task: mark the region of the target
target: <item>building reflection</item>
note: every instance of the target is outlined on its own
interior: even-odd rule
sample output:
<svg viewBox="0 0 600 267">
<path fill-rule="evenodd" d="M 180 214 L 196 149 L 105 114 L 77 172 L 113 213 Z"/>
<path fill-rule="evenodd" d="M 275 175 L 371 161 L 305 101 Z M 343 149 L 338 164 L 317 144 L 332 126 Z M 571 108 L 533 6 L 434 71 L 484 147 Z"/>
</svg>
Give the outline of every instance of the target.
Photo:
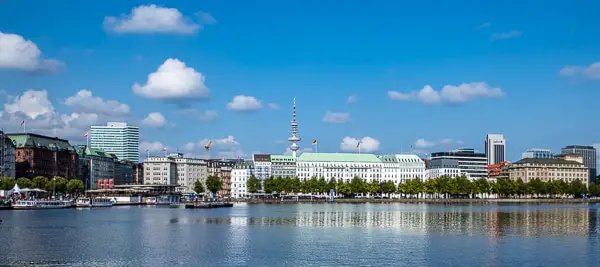
<svg viewBox="0 0 600 267">
<path fill-rule="evenodd" d="M 588 236 L 592 228 L 597 229 L 595 219 L 590 226 L 590 210 L 586 208 L 550 208 L 510 211 L 503 211 L 495 210 L 483 212 L 469 211 L 378 211 L 330 211 L 298 212 L 296 216 L 282 217 L 245 217 L 196 219 L 194 223 L 268 226 L 323 227 L 350 228 L 354 227 L 369 228 L 395 228 L 404 232 L 426 234 L 465 235 L 482 234 L 493 237 L 500 237 L 508 235 L 529 236 L 550 236 L 571 235 Z M 596 215 L 591 215 L 594 219 Z"/>
</svg>

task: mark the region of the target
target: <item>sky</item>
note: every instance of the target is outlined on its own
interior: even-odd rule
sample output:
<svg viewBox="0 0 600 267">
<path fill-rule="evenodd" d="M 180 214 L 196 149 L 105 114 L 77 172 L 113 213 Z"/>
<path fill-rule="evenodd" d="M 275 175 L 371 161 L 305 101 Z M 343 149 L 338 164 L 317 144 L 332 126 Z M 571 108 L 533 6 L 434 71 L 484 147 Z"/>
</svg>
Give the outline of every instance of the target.
<svg viewBox="0 0 600 267">
<path fill-rule="evenodd" d="M 22 132 L 21 120 L 25 120 L 25 131 L 64 137 L 74 144 L 86 143 L 84 135 L 91 125 L 102 125 L 109 121 L 123 121 L 141 128 L 141 153 L 161 154 L 162 148 L 204 158 L 204 144 L 213 140 L 211 157 L 248 157 L 255 153 L 288 153 L 293 98 L 296 97 L 301 151 L 338 152 L 357 152 L 356 145 L 360 139 L 362 153 L 428 153 L 466 147 L 484 152 L 484 140 L 487 133 L 505 134 L 508 160 L 516 161 L 526 148 L 549 148 L 558 153 L 562 146 L 572 144 L 600 145 L 597 100 L 600 95 L 600 21 L 600 1 L 367 1 L 162 1 L 58 1 L 0 0 L 0 126 L 8 132 Z"/>
</svg>

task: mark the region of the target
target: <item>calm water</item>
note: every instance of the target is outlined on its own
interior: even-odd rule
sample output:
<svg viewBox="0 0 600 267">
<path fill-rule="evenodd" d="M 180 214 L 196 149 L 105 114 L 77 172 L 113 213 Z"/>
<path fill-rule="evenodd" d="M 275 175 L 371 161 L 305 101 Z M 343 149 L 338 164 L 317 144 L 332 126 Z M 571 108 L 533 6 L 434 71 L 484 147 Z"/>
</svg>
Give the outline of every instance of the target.
<svg viewBox="0 0 600 267">
<path fill-rule="evenodd" d="M 538 205 L 534 204 L 488 205 L 471 204 L 459 205 L 403 204 L 330 204 L 250 205 L 240 204 L 230 209 L 195 210 L 143 207 L 115 207 L 106 209 L 82 210 L 0 211 L 0 237 L 4 241 L 0 253 L 0 265 L 21 266 L 600 266 L 599 205 Z"/>
</svg>

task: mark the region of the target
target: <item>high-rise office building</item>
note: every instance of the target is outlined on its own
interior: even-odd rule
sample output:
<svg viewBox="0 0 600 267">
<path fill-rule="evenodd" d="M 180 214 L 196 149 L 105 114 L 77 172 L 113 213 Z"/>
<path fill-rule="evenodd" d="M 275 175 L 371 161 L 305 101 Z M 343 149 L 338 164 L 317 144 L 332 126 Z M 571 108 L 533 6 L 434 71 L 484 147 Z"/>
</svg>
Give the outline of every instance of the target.
<svg viewBox="0 0 600 267">
<path fill-rule="evenodd" d="M 497 164 L 502 162 L 506 160 L 506 142 L 504 136 L 501 134 L 487 134 L 485 142 L 485 152 L 487 159 L 487 164 Z"/>
<path fill-rule="evenodd" d="M 90 147 L 100 149 L 108 153 L 111 153 L 117 156 L 119 160 L 128 160 L 135 163 L 139 162 L 139 127 L 129 126 L 123 122 L 108 122 L 106 126 L 91 126 L 91 130 L 89 134 L 90 142 Z"/>
<path fill-rule="evenodd" d="M 583 157 L 583 165 L 589 169 L 589 183 L 596 183 L 597 167 L 596 155 L 596 151 L 595 147 L 591 146 L 579 145 L 569 145 L 562 148 L 561 151 L 562 154 L 573 154 L 578 155 Z"/>
<path fill-rule="evenodd" d="M 529 158 L 546 159 L 550 159 L 554 158 L 554 157 L 551 150 L 549 149 L 530 148 L 526 150 L 526 151 L 522 153 L 522 159 Z"/>
</svg>

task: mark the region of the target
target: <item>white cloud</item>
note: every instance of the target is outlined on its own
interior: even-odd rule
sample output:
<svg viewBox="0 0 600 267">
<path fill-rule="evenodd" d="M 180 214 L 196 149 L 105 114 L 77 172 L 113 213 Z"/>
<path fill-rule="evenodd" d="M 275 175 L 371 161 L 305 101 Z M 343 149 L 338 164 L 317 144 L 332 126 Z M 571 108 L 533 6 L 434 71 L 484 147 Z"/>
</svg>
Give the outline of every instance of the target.
<svg viewBox="0 0 600 267">
<path fill-rule="evenodd" d="M 184 115 L 197 119 L 205 121 L 208 121 L 216 119 L 218 117 L 218 113 L 216 111 L 212 110 L 207 110 L 203 112 L 200 111 L 196 109 L 190 108 L 186 108 L 188 109 L 179 110 L 178 113 Z"/>
<path fill-rule="evenodd" d="M 130 14 L 122 14 L 120 17 L 108 16 L 104 18 L 104 26 L 105 30 L 118 33 L 162 33 L 185 34 L 183 35 L 193 34 L 203 28 L 202 24 L 212 24 L 217 22 L 209 13 L 199 12 L 195 13 L 200 22 L 194 22 L 192 18 L 184 16 L 178 9 L 174 8 L 161 7 L 153 4 L 151 5 L 141 5 L 132 9 Z"/>
<path fill-rule="evenodd" d="M 360 140 L 360 151 L 367 153 L 378 151 L 380 148 L 380 141 L 371 137 L 366 136 L 360 139 L 355 138 L 351 137 L 345 137 L 340 144 L 340 149 L 345 152 L 357 152 L 358 148 L 357 146 Z"/>
<path fill-rule="evenodd" d="M 164 143 L 158 142 L 141 142 L 140 145 L 140 152 L 145 152 L 143 153 L 150 152 L 160 152 L 165 148 L 167 148 L 168 151 L 168 147 L 163 144 Z"/>
<path fill-rule="evenodd" d="M 190 142 L 182 146 L 182 151 L 188 156 L 201 158 L 205 158 L 205 147 L 211 140 L 210 154 L 211 158 L 229 158 L 229 159 L 238 157 L 243 158 L 247 157 L 248 155 L 243 149 L 241 145 L 235 138 L 236 137 L 230 135 L 224 138 L 208 139 L 204 139 L 197 142 Z"/>
<path fill-rule="evenodd" d="M 259 110 L 262 106 L 262 104 L 255 97 L 242 95 L 236 95 L 232 100 L 232 101 L 227 104 L 227 108 L 230 110 L 237 111 L 254 111 Z"/>
<path fill-rule="evenodd" d="M 50 72 L 55 71 L 63 67 L 65 65 L 59 60 L 43 58 L 42 53 L 34 42 L 25 39 L 21 36 L 16 34 L 9 34 L 0 32 L 0 68 L 11 69 L 15 69 L 32 72 Z"/>
<path fill-rule="evenodd" d="M 166 125 L 167 121 L 165 117 L 159 112 L 153 112 L 148 114 L 146 118 L 141 121 L 142 125 L 149 126 L 149 127 L 158 128 L 163 127 Z"/>
<path fill-rule="evenodd" d="M 65 104 L 71 107 L 75 112 L 98 113 L 104 114 L 108 116 L 122 116 L 130 114 L 130 107 L 127 105 L 114 100 L 105 100 L 100 97 L 94 97 L 92 92 L 88 90 L 84 89 L 76 93 L 76 95 L 70 97 L 65 100 Z"/>
<path fill-rule="evenodd" d="M 600 62 L 595 62 L 588 66 L 566 66 L 559 71 L 559 76 L 561 76 L 572 77 L 581 75 L 582 77 L 590 79 L 600 79 Z"/>
<path fill-rule="evenodd" d="M 514 31 L 500 33 L 496 33 L 492 35 L 492 40 L 510 39 L 515 38 L 521 37 L 523 33 L 521 31 L 513 30 Z"/>
<path fill-rule="evenodd" d="M 154 99 L 167 100 L 187 100 L 208 98 L 210 91 L 204 84 L 205 78 L 202 73 L 195 71 L 192 67 L 187 67 L 185 63 L 177 59 L 169 58 L 155 72 L 148 75 L 147 83 L 143 85 L 135 83 L 132 88 L 134 93 L 143 97 Z"/>
<path fill-rule="evenodd" d="M 350 104 L 352 103 L 356 103 L 358 101 L 358 97 L 356 95 L 352 95 L 348 97 L 346 101 L 346 102 Z"/>
<path fill-rule="evenodd" d="M 441 145 L 462 144 L 464 143 L 461 141 L 456 141 L 452 139 L 448 138 L 446 138 L 438 140 L 433 140 L 429 141 L 422 138 L 416 140 L 415 145 L 414 143 L 415 148 L 420 148 L 425 149 L 430 148 Z"/>
<path fill-rule="evenodd" d="M 496 88 L 490 87 L 486 82 L 474 82 L 470 83 L 464 83 L 457 86 L 451 85 L 446 85 L 439 91 L 434 90 L 430 85 L 427 85 L 422 89 L 418 91 L 413 91 L 409 93 L 400 93 L 396 91 L 388 91 L 388 97 L 393 100 L 405 101 L 408 100 L 417 100 L 427 104 L 447 103 L 458 104 L 463 103 L 478 98 L 500 98 L 504 96 L 504 94 L 500 88 Z"/>
<path fill-rule="evenodd" d="M 101 113 L 86 112 L 60 113 L 56 111 L 53 104 L 48 98 L 48 92 L 44 90 L 35 90 L 29 89 L 19 96 L 13 96 L 7 95 L 7 101 L 4 105 L 4 109 L 0 113 L 0 123 L 7 132 L 21 132 L 23 128 L 20 121 L 25 120 L 25 126 L 27 131 L 44 135 L 56 136 L 76 141 L 84 140 L 83 135 L 91 125 L 95 125 L 116 119 L 114 116 L 107 116 Z"/>
<path fill-rule="evenodd" d="M 346 123 L 350 121 L 350 114 L 348 113 L 336 113 L 328 111 L 327 111 L 322 120 L 324 121 L 322 122 L 333 123 L 340 123 L 338 124 Z"/>
<path fill-rule="evenodd" d="M 268 103 L 267 105 L 270 109 L 277 110 L 279 109 L 279 106 L 275 103 Z"/>
</svg>

